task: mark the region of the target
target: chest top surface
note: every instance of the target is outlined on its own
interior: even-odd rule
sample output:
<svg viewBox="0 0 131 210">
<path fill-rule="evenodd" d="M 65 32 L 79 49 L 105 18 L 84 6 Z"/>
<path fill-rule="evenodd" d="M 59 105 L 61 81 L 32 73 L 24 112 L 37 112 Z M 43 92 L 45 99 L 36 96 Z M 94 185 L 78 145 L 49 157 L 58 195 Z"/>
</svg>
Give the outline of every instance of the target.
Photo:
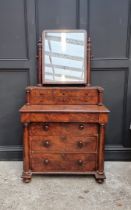
<svg viewBox="0 0 131 210">
<path fill-rule="evenodd" d="M 24 105 L 20 110 L 20 112 L 39 112 L 43 113 L 50 112 L 64 112 L 66 113 L 73 112 L 80 113 L 78 112 L 89 113 L 108 113 L 109 111 L 105 106 L 91 105 Z"/>
</svg>

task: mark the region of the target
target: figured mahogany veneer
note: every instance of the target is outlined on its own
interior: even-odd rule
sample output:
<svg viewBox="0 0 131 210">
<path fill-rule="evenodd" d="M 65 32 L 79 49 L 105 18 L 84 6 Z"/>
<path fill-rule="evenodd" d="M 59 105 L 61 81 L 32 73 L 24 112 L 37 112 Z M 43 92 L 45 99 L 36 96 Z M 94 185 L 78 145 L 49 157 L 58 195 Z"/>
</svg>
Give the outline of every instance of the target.
<svg viewBox="0 0 131 210">
<path fill-rule="evenodd" d="M 24 166 L 23 181 L 28 182 L 31 178 L 31 174 L 34 173 L 71 173 L 80 174 L 78 173 L 94 174 L 97 180 L 101 182 L 105 178 L 104 171 L 104 141 L 105 125 L 108 120 L 108 109 L 101 104 L 97 105 L 92 104 L 88 105 L 83 104 L 79 104 L 80 102 L 76 105 L 72 104 L 51 104 L 47 105 L 47 101 L 45 99 L 45 105 L 39 104 L 40 105 L 32 104 L 34 100 L 32 97 L 39 97 L 40 93 L 45 94 L 45 90 L 47 90 L 47 95 L 53 92 L 48 89 L 43 87 L 43 89 L 35 87 L 30 87 L 30 97 L 27 92 L 28 97 L 27 104 L 23 106 L 20 110 L 21 114 L 21 122 L 25 124 L 24 133 Z M 71 93 L 68 86 L 68 95 L 73 94 L 73 88 L 71 88 Z M 65 89 L 59 88 L 58 92 L 62 94 Z M 97 99 L 100 92 L 97 91 Z M 74 89 L 74 95 L 76 90 Z"/>
<path fill-rule="evenodd" d="M 94 105 L 29 105 L 24 105 L 20 111 L 21 113 L 21 122 L 66 122 L 78 122 L 103 123 L 107 123 L 108 119 L 108 114 L 107 116 L 108 111 L 106 107 L 102 106 Z"/>
<path fill-rule="evenodd" d="M 92 153 L 96 153 L 98 148 L 98 135 L 92 136 L 87 136 L 86 134 L 82 136 L 73 136 L 65 134 L 64 136 L 64 134 L 60 136 L 51 136 L 48 134 L 49 135 L 39 136 L 34 136 L 32 135 L 29 137 L 30 141 L 30 148 L 32 153 L 49 153 L 47 152 L 53 153 L 57 152 L 58 154 L 61 150 L 62 153 L 69 152 L 69 153 L 74 152 L 72 153 L 78 152 L 87 153 L 85 152 L 89 151 Z"/>
<path fill-rule="evenodd" d="M 92 104 L 96 105 L 97 104 L 102 105 L 102 100 L 103 88 L 99 87 L 64 87 L 58 88 L 60 87 L 52 87 L 54 88 L 48 87 L 28 87 L 26 88 L 27 96 L 27 104 L 34 105 L 66 105 L 64 104 L 73 105 L 90 105 L 88 104 L 94 105 Z"/>
<path fill-rule="evenodd" d="M 24 182 L 30 182 L 33 174 L 93 174 L 98 182 L 102 183 L 105 178 L 104 169 L 104 156 L 105 134 L 105 127 L 108 121 L 108 115 L 109 111 L 103 104 L 103 88 L 90 86 L 91 47 L 90 37 L 88 37 L 87 48 L 87 85 L 74 87 L 75 86 L 46 86 L 48 87 L 42 86 L 42 45 L 40 40 L 38 44 L 38 86 L 31 86 L 26 88 L 26 104 L 20 109 L 21 121 L 24 126 L 23 147 L 24 145 L 23 158 L 23 175 L 22 177 Z"/>
<path fill-rule="evenodd" d="M 56 123 L 51 122 L 47 123 L 31 123 L 30 128 L 29 134 L 33 136 L 33 135 L 46 136 L 50 136 L 48 135 L 55 136 L 67 135 L 71 136 L 72 135 L 72 131 L 74 132 L 73 136 L 91 135 L 99 133 L 98 132 L 98 125 L 96 124 L 92 124 L 92 125 L 88 123 L 66 123 L 60 122 L 62 123 Z"/>
<path fill-rule="evenodd" d="M 91 154 L 93 153 L 88 154 L 78 153 L 57 153 L 53 154 L 47 153 L 43 153 L 41 154 L 34 154 L 32 155 L 31 164 L 31 170 L 34 172 L 65 172 L 69 171 L 72 172 L 76 172 L 83 171 L 81 172 L 91 171 L 95 171 L 97 167 L 96 162 L 97 159 L 96 154 Z"/>
</svg>

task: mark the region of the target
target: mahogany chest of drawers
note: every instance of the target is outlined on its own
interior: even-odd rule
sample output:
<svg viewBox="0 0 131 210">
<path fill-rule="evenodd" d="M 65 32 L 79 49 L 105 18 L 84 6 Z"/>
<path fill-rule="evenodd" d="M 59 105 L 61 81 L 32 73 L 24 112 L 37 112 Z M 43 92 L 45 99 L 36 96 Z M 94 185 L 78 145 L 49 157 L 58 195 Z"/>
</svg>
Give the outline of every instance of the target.
<svg viewBox="0 0 131 210">
<path fill-rule="evenodd" d="M 21 117 L 21 121 L 24 125 L 24 162 L 23 181 L 28 182 L 31 180 L 32 174 L 83 174 L 93 174 L 99 183 L 103 182 L 105 177 L 104 170 L 104 155 L 105 133 L 105 126 L 108 120 L 108 109 L 103 104 L 102 99 L 103 89 L 99 87 L 34 87 L 36 86 L 26 88 L 26 97 L 27 103 L 20 109 Z"/>
</svg>

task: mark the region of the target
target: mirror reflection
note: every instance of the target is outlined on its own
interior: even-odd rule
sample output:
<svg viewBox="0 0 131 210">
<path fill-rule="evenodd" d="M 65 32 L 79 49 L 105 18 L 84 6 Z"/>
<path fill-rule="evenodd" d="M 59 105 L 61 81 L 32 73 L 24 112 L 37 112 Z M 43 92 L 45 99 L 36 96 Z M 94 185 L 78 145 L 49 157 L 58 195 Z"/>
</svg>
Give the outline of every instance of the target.
<svg viewBox="0 0 131 210">
<path fill-rule="evenodd" d="M 66 83 L 64 84 L 71 83 L 85 83 L 86 76 L 85 73 L 86 66 L 85 57 L 86 35 L 85 31 L 77 30 L 73 30 L 75 31 L 44 31 L 43 34 L 42 38 L 43 48 L 43 57 L 44 55 L 43 64 L 43 83 Z"/>
</svg>

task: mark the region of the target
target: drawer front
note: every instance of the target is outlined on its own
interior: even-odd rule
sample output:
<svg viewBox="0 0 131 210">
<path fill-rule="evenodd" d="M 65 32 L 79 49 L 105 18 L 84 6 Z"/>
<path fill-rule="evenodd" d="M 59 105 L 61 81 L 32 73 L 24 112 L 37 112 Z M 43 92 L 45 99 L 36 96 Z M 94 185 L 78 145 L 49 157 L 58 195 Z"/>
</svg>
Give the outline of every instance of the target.
<svg viewBox="0 0 131 210">
<path fill-rule="evenodd" d="M 32 156 L 31 163 L 31 167 L 32 171 L 37 172 L 77 172 L 82 172 L 95 171 L 96 169 L 96 154 L 92 154 L 70 153 L 63 153 L 59 154 L 33 154 Z"/>
<path fill-rule="evenodd" d="M 81 121 L 85 123 L 85 122 L 92 123 L 98 123 L 99 121 L 99 113 L 68 113 L 64 112 L 66 113 L 54 112 L 55 113 L 49 112 L 51 113 L 23 113 L 23 116 L 21 118 L 22 122 L 28 122 L 26 121 L 33 122 L 72 122 L 76 123 L 74 122 L 79 122 Z"/>
<path fill-rule="evenodd" d="M 54 89 L 56 88 L 48 89 L 46 88 L 45 90 L 44 88 L 39 90 L 35 89 L 30 90 L 29 99 L 29 103 L 32 104 L 36 105 L 49 104 L 51 105 L 56 104 L 72 104 L 79 105 L 86 104 L 98 104 L 98 90 L 96 89 L 85 89 L 87 88 L 81 89 Z"/>
<path fill-rule="evenodd" d="M 57 136 L 70 135 L 68 134 L 75 136 L 90 135 L 94 135 L 98 133 L 98 126 L 97 124 L 79 123 L 65 123 L 61 122 L 63 123 L 31 123 L 30 125 L 29 134 L 34 136 L 42 136 L 40 135 L 49 136 Z"/>
<path fill-rule="evenodd" d="M 31 151 L 36 152 L 86 152 L 96 152 L 97 150 L 98 140 L 97 135 L 95 136 L 75 136 L 70 136 L 64 135 L 66 136 L 32 136 L 30 137 L 31 147 Z"/>
</svg>

